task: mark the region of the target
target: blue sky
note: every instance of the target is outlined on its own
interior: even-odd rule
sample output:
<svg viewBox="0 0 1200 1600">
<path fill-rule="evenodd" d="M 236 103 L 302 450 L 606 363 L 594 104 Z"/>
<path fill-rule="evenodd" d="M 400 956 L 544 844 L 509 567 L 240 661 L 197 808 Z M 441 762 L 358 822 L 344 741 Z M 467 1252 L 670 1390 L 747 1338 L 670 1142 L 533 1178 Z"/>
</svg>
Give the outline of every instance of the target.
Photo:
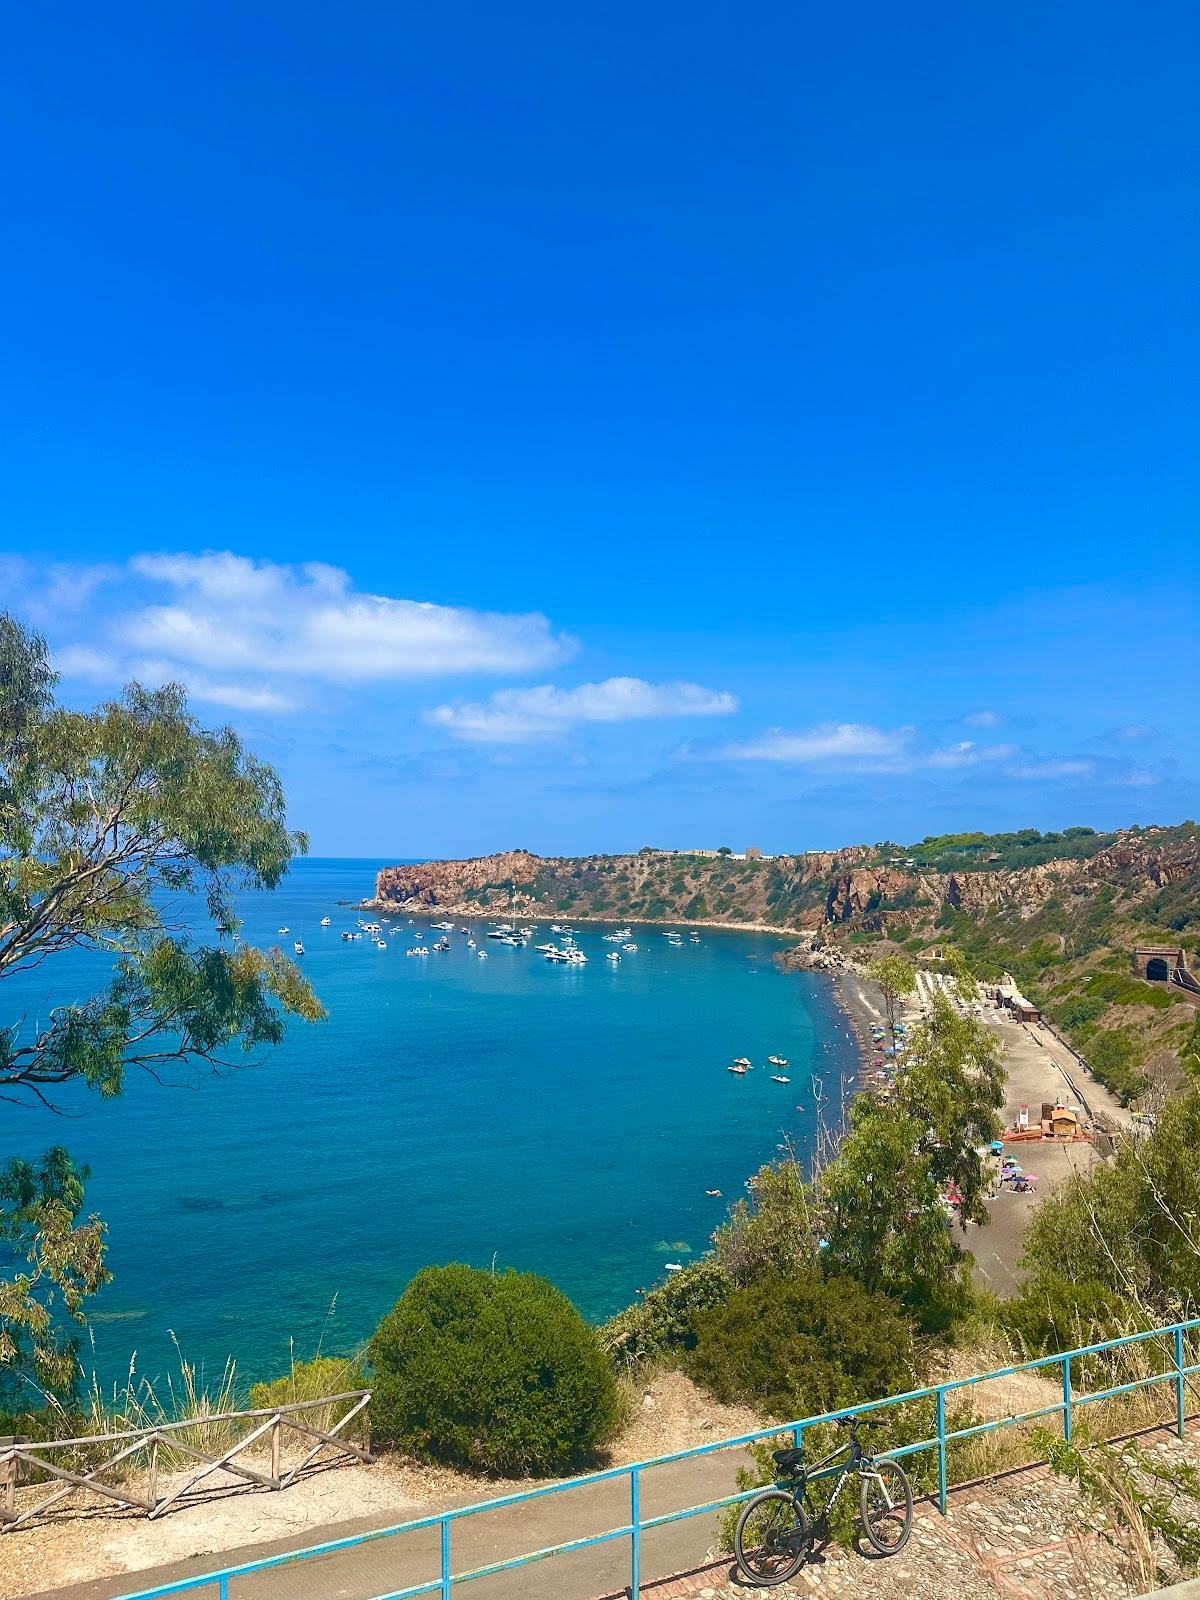
<svg viewBox="0 0 1200 1600">
<path fill-rule="evenodd" d="M 321 854 L 411 855 L 729 843 L 787 850 L 958 828 L 1174 820 L 1197 812 L 1197 371 L 1194 88 L 1200 66 L 1200 17 L 1192 5 L 506 6 L 117 5 L 10 17 L 0 91 L 6 158 L 3 381 L 0 385 L 0 599 L 48 633 L 71 701 L 95 700 L 130 675 L 188 682 L 202 716 L 231 722 L 284 773 L 293 814 Z"/>
</svg>

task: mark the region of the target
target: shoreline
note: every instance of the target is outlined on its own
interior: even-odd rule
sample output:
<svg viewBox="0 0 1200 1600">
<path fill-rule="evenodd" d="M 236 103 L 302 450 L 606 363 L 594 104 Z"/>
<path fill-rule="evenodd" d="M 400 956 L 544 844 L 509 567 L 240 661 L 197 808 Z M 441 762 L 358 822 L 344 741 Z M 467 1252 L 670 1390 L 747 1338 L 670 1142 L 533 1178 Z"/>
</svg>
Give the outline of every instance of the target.
<svg viewBox="0 0 1200 1600">
<path fill-rule="evenodd" d="M 802 951 L 793 963 L 780 962 L 785 972 L 806 972 L 829 979 L 829 993 L 833 1006 L 849 1023 L 859 1057 L 859 1089 L 871 1057 L 870 1026 L 885 1019 L 882 1004 L 876 1004 L 877 987 L 839 951 L 834 951 L 828 961 L 804 961 Z M 787 925 L 681 917 L 665 918 L 559 913 L 573 924 L 586 924 L 639 927 L 673 927 L 761 933 L 787 938 L 812 938 L 817 930 Z M 515 911 L 485 913 L 477 907 L 469 910 L 460 904 L 414 909 L 404 903 L 373 898 L 361 901 L 358 908 L 428 920 L 440 916 L 460 918 L 468 922 L 532 918 L 538 913 Z M 789 952 L 780 951 L 777 960 Z"/>
<path fill-rule="evenodd" d="M 756 932 L 801 938 L 814 935 L 816 929 L 755 922 L 739 922 L 681 917 L 667 918 L 652 918 L 641 916 L 594 915 L 559 912 L 552 915 L 569 921 L 572 925 L 585 923 L 657 927 L 708 928 L 716 930 Z M 535 916 L 538 923 L 547 923 L 547 916 L 528 911 L 483 912 L 478 907 L 468 910 L 460 904 L 421 908 L 416 911 L 403 903 L 372 898 L 358 902 L 358 908 L 429 919 L 440 916 L 451 916 L 468 921 L 526 920 Z"/>
</svg>

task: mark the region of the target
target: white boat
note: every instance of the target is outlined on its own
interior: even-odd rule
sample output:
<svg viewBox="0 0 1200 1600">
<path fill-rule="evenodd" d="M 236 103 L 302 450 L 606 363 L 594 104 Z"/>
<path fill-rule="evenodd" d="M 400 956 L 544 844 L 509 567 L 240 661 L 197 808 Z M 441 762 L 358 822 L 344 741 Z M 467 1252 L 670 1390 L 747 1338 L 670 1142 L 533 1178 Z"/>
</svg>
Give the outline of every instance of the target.
<svg viewBox="0 0 1200 1600">
<path fill-rule="evenodd" d="M 290 931 L 287 925 L 283 925 L 278 929 L 278 933 L 282 936 Z"/>
<path fill-rule="evenodd" d="M 577 965 L 581 965 L 586 964 L 588 959 L 582 952 L 577 949 L 572 949 L 566 952 L 566 960 L 568 964 Z"/>
<path fill-rule="evenodd" d="M 726 1069 L 731 1073 L 737 1075 L 745 1075 L 749 1068 L 738 1063 L 733 1063 Z"/>
<path fill-rule="evenodd" d="M 355 936 L 348 930 L 343 930 L 341 933 L 341 937 L 343 941 L 351 941 Z"/>
<path fill-rule="evenodd" d="M 735 1058 L 733 1065 L 739 1066 L 747 1070 L 752 1069 L 752 1063 L 750 1058 Z"/>
<path fill-rule="evenodd" d="M 453 925 L 452 921 L 442 921 L 431 924 L 434 929 L 446 931 L 453 931 Z"/>
<path fill-rule="evenodd" d="M 302 955 L 305 953 L 303 944 L 300 940 L 294 941 L 294 949 L 297 954 Z"/>
<path fill-rule="evenodd" d="M 550 962 L 566 962 L 568 959 L 568 953 L 556 948 L 550 948 L 545 953 L 545 959 Z"/>
<path fill-rule="evenodd" d="M 789 1064 L 788 1059 L 775 1055 L 771 1055 L 767 1058 L 770 1065 L 780 1068 L 786 1068 Z"/>
<path fill-rule="evenodd" d="M 665 1270 L 669 1273 L 681 1273 L 684 1269 L 682 1263 L 675 1263 L 669 1262 L 665 1264 Z"/>
<path fill-rule="evenodd" d="M 437 952 L 446 952 L 451 949 L 450 940 L 443 938 L 435 942 L 432 948 Z"/>
<path fill-rule="evenodd" d="M 606 954 L 606 959 L 612 963 L 619 963 L 621 959 L 620 953 L 613 951 Z"/>
<path fill-rule="evenodd" d="M 631 953 L 636 953 L 638 949 L 637 943 L 626 943 L 622 945 L 622 949 L 626 952 Z"/>
<path fill-rule="evenodd" d="M 487 954 L 486 950 L 479 949 L 481 950 L 477 950 L 477 958 L 487 960 Z"/>
<path fill-rule="evenodd" d="M 328 916 L 324 916 L 320 921 L 320 926 L 327 927 L 331 925 L 331 918 Z"/>
<path fill-rule="evenodd" d="M 378 949 L 387 949 L 387 943 L 385 939 L 381 937 L 375 939 L 375 942 Z"/>
<path fill-rule="evenodd" d="M 476 948 L 476 941 L 472 938 L 468 938 L 467 943 L 467 947 L 472 949 Z"/>
<path fill-rule="evenodd" d="M 690 935 L 690 942 L 694 944 L 699 944 L 701 941 L 699 934 L 693 931 Z"/>
<path fill-rule="evenodd" d="M 788 1076 L 777 1074 L 772 1074 L 772 1081 L 779 1083 L 786 1084 L 790 1082 L 790 1078 Z"/>
</svg>

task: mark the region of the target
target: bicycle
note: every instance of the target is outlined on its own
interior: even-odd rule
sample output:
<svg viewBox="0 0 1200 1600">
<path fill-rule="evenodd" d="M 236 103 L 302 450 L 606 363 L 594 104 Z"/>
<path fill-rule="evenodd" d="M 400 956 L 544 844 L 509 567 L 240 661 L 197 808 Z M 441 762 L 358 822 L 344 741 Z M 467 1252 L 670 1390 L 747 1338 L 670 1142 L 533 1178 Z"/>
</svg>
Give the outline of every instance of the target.
<svg viewBox="0 0 1200 1600">
<path fill-rule="evenodd" d="M 782 1480 L 747 1502 L 737 1521 L 734 1543 L 738 1566 L 745 1576 L 759 1585 L 779 1585 L 794 1576 L 816 1545 L 828 1538 L 830 1512 L 850 1477 L 858 1475 L 860 1519 L 868 1542 L 879 1555 L 896 1555 L 908 1541 L 913 1519 L 913 1495 L 910 1480 L 895 1460 L 871 1458 L 859 1437 L 859 1430 L 882 1425 L 853 1418 L 839 1418 L 838 1425 L 850 1428 L 849 1439 L 806 1469 L 798 1447 L 772 1453 Z M 841 1455 L 847 1457 L 831 1494 L 819 1512 L 809 1491 L 809 1478 L 835 1463 Z"/>
</svg>

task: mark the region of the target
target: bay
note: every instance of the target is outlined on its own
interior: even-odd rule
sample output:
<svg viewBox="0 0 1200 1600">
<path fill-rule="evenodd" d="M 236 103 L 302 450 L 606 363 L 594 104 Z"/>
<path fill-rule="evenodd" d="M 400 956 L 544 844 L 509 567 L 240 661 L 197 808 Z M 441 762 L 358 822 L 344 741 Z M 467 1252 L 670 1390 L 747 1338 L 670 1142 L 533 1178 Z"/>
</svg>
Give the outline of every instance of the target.
<svg viewBox="0 0 1200 1600">
<path fill-rule="evenodd" d="M 483 962 L 455 927 L 448 953 L 406 958 L 418 931 L 428 945 L 439 935 L 418 919 L 378 949 L 371 940 L 343 941 L 382 861 L 310 860 L 297 863 L 278 892 L 242 896 L 243 936 L 257 943 L 304 944 L 303 968 L 330 1013 L 323 1025 L 293 1024 L 284 1043 L 225 1078 L 202 1076 L 192 1087 L 161 1087 L 135 1071 L 121 1100 L 105 1102 L 74 1089 L 62 1098 L 68 1117 L 0 1105 L 0 1157 L 62 1143 L 93 1168 L 87 1203 L 107 1220 L 114 1282 L 92 1301 L 93 1365 L 104 1384 L 123 1377 L 133 1357 L 138 1375 L 155 1378 L 177 1367 L 176 1345 L 211 1376 L 232 1356 L 243 1381 L 284 1370 L 290 1353 L 354 1349 L 423 1264 L 456 1260 L 547 1274 L 591 1319 L 604 1319 L 664 1276 L 666 1263 L 693 1260 L 755 1169 L 789 1142 L 806 1155 L 817 1135 L 816 1086 L 831 1119 L 857 1065 L 847 1026 L 821 977 L 780 972 L 773 958 L 787 941 L 774 935 L 702 929 L 700 944 L 669 945 L 659 927 L 634 926 L 638 951 L 610 964 L 602 925 L 582 924 L 576 935 L 590 962 L 580 969 L 547 963 L 531 946 L 552 937 L 547 923 L 523 950 L 480 939 Z M 101 958 L 73 956 L 0 984 L 4 1023 L 32 1022 L 52 1004 L 84 997 L 104 978 Z M 774 1083 L 767 1055 L 787 1057 L 789 1084 Z M 755 1063 L 744 1078 L 725 1070 L 740 1055 Z"/>
</svg>

